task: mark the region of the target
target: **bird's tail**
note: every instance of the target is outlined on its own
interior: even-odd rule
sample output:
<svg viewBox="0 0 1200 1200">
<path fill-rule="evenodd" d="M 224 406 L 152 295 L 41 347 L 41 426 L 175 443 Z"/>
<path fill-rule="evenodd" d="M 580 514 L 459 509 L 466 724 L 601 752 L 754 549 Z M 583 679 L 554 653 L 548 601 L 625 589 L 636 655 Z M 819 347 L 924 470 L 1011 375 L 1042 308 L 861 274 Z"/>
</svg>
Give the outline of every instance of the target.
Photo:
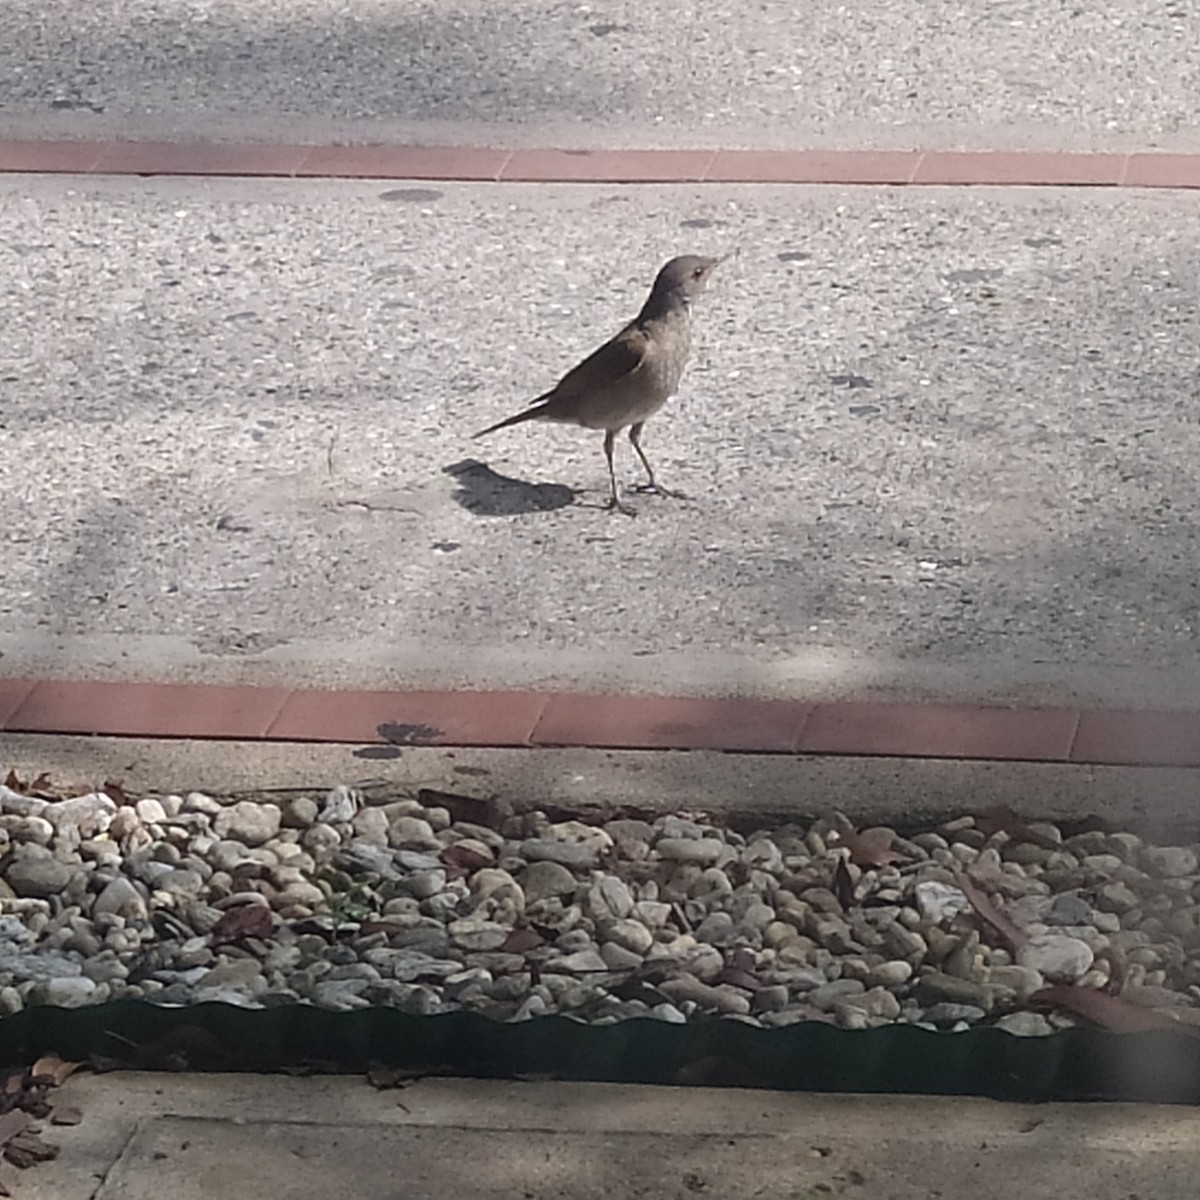
<svg viewBox="0 0 1200 1200">
<path fill-rule="evenodd" d="M 531 402 L 531 407 L 505 419 L 472 435 L 475 439 L 507 427 L 533 420 L 537 420 L 544 417 L 548 408 L 547 396 L 541 396 Z"/>
</svg>

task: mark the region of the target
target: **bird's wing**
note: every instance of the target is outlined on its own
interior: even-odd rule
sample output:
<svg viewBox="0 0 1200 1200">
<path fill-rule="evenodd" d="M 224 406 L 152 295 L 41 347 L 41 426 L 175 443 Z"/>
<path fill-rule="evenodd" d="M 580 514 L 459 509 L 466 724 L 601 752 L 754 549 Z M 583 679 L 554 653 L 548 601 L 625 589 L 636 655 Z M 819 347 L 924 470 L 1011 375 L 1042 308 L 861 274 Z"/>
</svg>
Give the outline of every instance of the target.
<svg viewBox="0 0 1200 1200">
<path fill-rule="evenodd" d="M 607 388 L 632 375 L 644 367 L 649 355 L 653 353 L 653 341 L 635 323 L 631 323 L 612 339 L 603 345 L 564 376 L 550 394 L 557 400 L 583 395 Z"/>
</svg>

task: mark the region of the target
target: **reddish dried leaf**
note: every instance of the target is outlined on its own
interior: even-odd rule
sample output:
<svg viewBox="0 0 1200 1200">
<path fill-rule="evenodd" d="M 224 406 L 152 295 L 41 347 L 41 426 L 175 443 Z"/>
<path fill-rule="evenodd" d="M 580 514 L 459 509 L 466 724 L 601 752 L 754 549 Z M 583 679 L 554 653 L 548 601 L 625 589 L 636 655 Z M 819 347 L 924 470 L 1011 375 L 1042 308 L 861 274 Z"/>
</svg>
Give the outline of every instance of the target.
<svg viewBox="0 0 1200 1200">
<path fill-rule="evenodd" d="M 885 827 L 874 827 L 847 835 L 844 839 L 844 845 L 850 850 L 850 861 L 861 868 L 876 869 L 907 861 L 906 856 L 891 848 L 895 837 L 895 831 Z"/>
<path fill-rule="evenodd" d="M 102 786 L 102 790 L 117 806 L 126 806 L 135 804 L 134 799 L 129 796 L 121 784 L 115 781 L 106 781 Z"/>
<path fill-rule="evenodd" d="M 45 1082 L 55 1087 L 60 1087 L 82 1064 L 64 1061 L 57 1054 L 51 1053 L 40 1057 L 30 1069 L 30 1077 L 33 1082 Z"/>
<path fill-rule="evenodd" d="M 55 789 L 47 772 L 42 772 L 37 777 L 29 787 L 29 793 L 36 795 L 46 795 L 53 796 L 55 793 Z"/>
<path fill-rule="evenodd" d="M 839 856 L 834 871 L 832 881 L 832 890 L 843 910 L 847 910 L 854 906 L 853 881 L 849 873 L 846 861 L 843 857 Z"/>
<path fill-rule="evenodd" d="M 526 927 L 513 930 L 500 948 L 500 952 L 512 954 L 523 954 L 544 944 L 545 939 L 534 929 Z"/>
<path fill-rule="evenodd" d="M 419 789 L 417 800 L 426 807 L 443 807 L 449 810 L 454 821 L 480 825 L 497 831 L 514 811 L 508 801 L 492 798 L 482 799 L 430 789 Z"/>
<path fill-rule="evenodd" d="M 368 1067 L 367 1077 L 369 1084 L 379 1090 L 385 1090 L 405 1087 L 423 1076 L 425 1071 L 415 1071 L 409 1068 L 394 1066 L 377 1062 L 371 1062 Z"/>
<path fill-rule="evenodd" d="M 35 1134 L 27 1131 L 18 1134 L 4 1146 L 4 1158 L 22 1170 L 41 1162 L 50 1161 L 59 1155 L 59 1146 L 46 1142 Z"/>
<path fill-rule="evenodd" d="M 722 971 L 718 982 L 751 991 L 756 991 L 763 985 L 756 977 L 748 972 L 731 967 L 727 967 Z"/>
<path fill-rule="evenodd" d="M 1112 1032 L 1128 1033 L 1162 1029 L 1172 1029 L 1191 1032 L 1192 1027 L 1185 1025 L 1164 1011 L 1146 1008 L 1096 989 L 1066 985 L 1052 985 L 1035 992 L 1030 998 L 1031 1005 L 1064 1009 Z"/>
<path fill-rule="evenodd" d="M 211 932 L 212 943 L 214 947 L 248 937 L 265 938 L 270 936 L 274 928 L 274 919 L 271 909 L 265 904 L 248 903 L 228 909 Z"/>
<path fill-rule="evenodd" d="M 977 916 L 994 930 L 1009 951 L 1015 954 L 1028 940 L 1028 934 L 1013 923 L 994 902 L 991 896 L 981 890 L 972 878 L 964 872 L 955 869 L 956 884 L 968 900 Z"/>
<path fill-rule="evenodd" d="M 1003 832 L 1016 841 L 1035 844 L 1047 849 L 1061 849 L 1060 845 L 1052 839 L 1031 829 L 1021 816 L 1005 806 L 995 806 L 978 815 L 975 820 L 975 827 L 988 838 L 997 832 Z"/>
<path fill-rule="evenodd" d="M 484 854 L 460 843 L 452 843 L 444 848 L 440 853 L 441 860 L 445 863 L 470 871 L 489 866 L 494 862 L 494 856 L 490 853 Z"/>
<path fill-rule="evenodd" d="M 14 769 L 10 769 L 4 780 L 4 785 L 10 790 L 24 795 L 27 791 L 26 787 L 17 774 Z"/>
<path fill-rule="evenodd" d="M 746 947 L 735 947 L 726 953 L 726 966 L 733 970 L 752 974 L 756 966 L 756 961 L 754 953 Z"/>
</svg>

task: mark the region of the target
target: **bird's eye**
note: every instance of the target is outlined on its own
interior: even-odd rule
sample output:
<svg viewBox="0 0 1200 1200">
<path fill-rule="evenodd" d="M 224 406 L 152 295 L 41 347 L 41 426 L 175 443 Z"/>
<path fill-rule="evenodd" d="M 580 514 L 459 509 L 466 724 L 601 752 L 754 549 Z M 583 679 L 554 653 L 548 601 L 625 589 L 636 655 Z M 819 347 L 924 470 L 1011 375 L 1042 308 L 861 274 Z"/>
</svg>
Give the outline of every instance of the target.
<svg viewBox="0 0 1200 1200">
<path fill-rule="evenodd" d="M 693 278 L 698 280 L 703 277 L 704 273 L 704 268 L 696 268 L 693 272 Z"/>
</svg>

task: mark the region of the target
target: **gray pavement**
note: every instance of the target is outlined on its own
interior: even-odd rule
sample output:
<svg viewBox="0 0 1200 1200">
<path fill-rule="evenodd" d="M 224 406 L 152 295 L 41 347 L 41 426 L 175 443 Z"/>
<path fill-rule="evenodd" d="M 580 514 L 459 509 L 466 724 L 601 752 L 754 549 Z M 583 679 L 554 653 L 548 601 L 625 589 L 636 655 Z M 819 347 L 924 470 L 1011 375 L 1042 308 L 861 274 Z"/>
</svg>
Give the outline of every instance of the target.
<svg viewBox="0 0 1200 1200">
<path fill-rule="evenodd" d="M 72 1077 L 53 1099 L 83 1112 L 81 1125 L 47 1133 L 63 1147 L 60 1158 L 7 1180 L 25 1200 L 139 1200 L 168 1195 L 181 1200 L 238 1194 L 306 1200 L 341 1195 L 419 1200 L 533 1197 L 581 1200 L 612 1196 L 673 1200 L 702 1196 L 754 1196 L 772 1200 L 812 1200 L 832 1196 L 926 1200 L 940 1196 L 999 1200 L 1050 1195 L 1067 1200 L 1191 1200 L 1200 1163 L 1191 1110 L 1123 1105 L 1015 1105 L 959 1098 L 810 1096 L 762 1091 L 424 1079 L 400 1091 L 375 1091 L 360 1079 L 120 1074 Z"/>
<path fill-rule="evenodd" d="M 844 812 L 860 827 L 883 823 L 909 830 L 999 805 L 1065 825 L 1096 816 L 1162 844 L 1200 841 L 1196 769 L 1113 767 L 1018 762 L 732 754 L 701 752 L 437 748 L 16 735 L 0 734 L 0 778 L 12 770 L 28 781 L 46 772 L 59 789 L 95 787 L 104 780 L 117 780 L 132 793 L 196 790 L 277 800 L 279 795 L 296 791 L 318 796 L 337 782 L 359 787 L 376 802 L 429 788 L 478 797 L 500 797 L 522 808 L 575 809 L 626 807 L 650 814 L 699 808 L 745 831 L 767 825 L 826 817 L 833 808 Z"/>
<path fill-rule="evenodd" d="M 1190 195 L 1061 190 L 473 186 L 11 177 L 0 181 L 0 472 L 7 483 L 0 499 L 0 670 L 16 675 L 33 663 L 51 674 L 171 674 L 296 683 L 593 686 L 1194 706 L 1200 609 L 1196 397 L 1200 218 Z M 680 398 L 647 428 L 646 444 L 664 479 L 694 499 L 641 498 L 636 522 L 598 511 L 606 476 L 597 436 L 563 428 L 518 428 L 475 443 L 468 435 L 536 394 L 636 308 L 657 265 L 677 251 L 733 251 L 697 314 L 698 346 Z M 625 445 L 620 475 L 638 478 Z"/>
<path fill-rule="evenodd" d="M 709 2 L 684 6 L 609 0 L 602 4 L 556 4 L 543 0 L 288 0 L 232 0 L 220 5 L 184 0 L 9 0 L 0 10 L 0 109 L 6 130 L 23 134 L 387 140 L 583 145 L 1128 149 L 1200 147 L 1200 62 L 1195 53 L 1194 14 L 1184 0 L 1132 0 L 1086 7 L 1069 0 L 984 4 L 961 0 L 891 0 L 871 5 Z"/>
</svg>

